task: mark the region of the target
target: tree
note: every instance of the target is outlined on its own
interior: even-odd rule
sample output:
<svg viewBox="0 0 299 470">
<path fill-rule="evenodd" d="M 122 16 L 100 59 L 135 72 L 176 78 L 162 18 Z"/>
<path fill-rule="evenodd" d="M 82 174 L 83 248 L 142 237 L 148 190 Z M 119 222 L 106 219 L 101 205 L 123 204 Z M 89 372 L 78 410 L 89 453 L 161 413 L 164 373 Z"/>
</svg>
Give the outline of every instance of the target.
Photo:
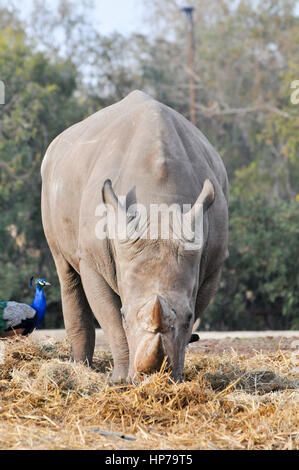
<svg viewBox="0 0 299 470">
<path fill-rule="evenodd" d="M 197 124 L 219 151 L 226 165 L 231 183 L 236 186 L 239 197 L 251 195 L 257 192 L 269 198 L 274 194 L 287 200 L 294 199 L 298 193 L 298 145 L 299 141 L 298 124 L 298 108 L 290 103 L 290 83 L 297 78 L 297 66 L 299 58 L 299 17 L 295 14 L 296 0 L 279 1 L 273 0 L 252 2 L 247 0 L 232 3 L 226 0 L 195 0 L 189 3 L 195 6 L 194 21 L 196 52 L 195 65 Z M 147 59 L 147 65 L 143 67 L 147 84 L 154 90 L 157 97 L 170 104 L 188 117 L 188 73 L 186 23 L 179 8 L 181 4 L 178 0 L 152 1 L 148 2 L 151 23 L 155 25 L 152 53 Z"/>
<path fill-rule="evenodd" d="M 201 324 L 201 328 L 226 330 L 295 329 L 299 329 L 299 306 L 298 287 L 299 279 L 297 262 L 299 225 L 297 201 L 286 202 L 275 199 L 269 203 L 267 198 L 255 196 L 246 200 L 233 197 L 231 201 L 230 214 L 230 244 L 229 249 L 230 255 L 224 266 L 220 288 L 212 303 L 204 313 Z"/>
<path fill-rule="evenodd" d="M 76 70 L 71 62 L 61 60 L 51 61 L 41 52 L 35 52 L 23 29 L 17 24 L 13 27 L 6 26 L 0 30 L 0 61 L 1 79 L 6 85 L 5 105 L 0 106 L 0 225 L 1 229 L 0 240 L 1 245 L 0 258 L 0 299 L 30 302 L 32 298 L 28 283 L 30 277 L 33 273 L 54 280 L 54 288 L 49 294 L 49 301 L 59 298 L 58 284 L 53 263 L 43 234 L 40 211 L 40 193 L 41 185 L 40 170 L 41 162 L 47 147 L 53 138 L 70 125 L 84 117 L 86 109 L 74 96 L 76 88 Z"/>
</svg>

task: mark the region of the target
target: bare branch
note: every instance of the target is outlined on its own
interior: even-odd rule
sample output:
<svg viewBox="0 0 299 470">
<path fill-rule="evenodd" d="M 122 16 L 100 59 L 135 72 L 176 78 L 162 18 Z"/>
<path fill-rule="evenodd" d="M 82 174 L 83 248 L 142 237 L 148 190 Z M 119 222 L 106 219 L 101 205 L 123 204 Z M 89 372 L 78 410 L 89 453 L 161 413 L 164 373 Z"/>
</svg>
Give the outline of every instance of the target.
<svg viewBox="0 0 299 470">
<path fill-rule="evenodd" d="M 210 107 L 206 107 L 197 103 L 196 107 L 199 111 L 207 117 L 219 116 L 224 115 L 242 115 L 250 113 L 253 113 L 261 111 L 277 114 L 283 116 L 281 117 L 289 118 L 290 114 L 286 112 L 281 110 L 274 106 L 266 103 L 242 108 L 232 108 L 220 109 L 219 103 L 215 101 Z"/>
</svg>

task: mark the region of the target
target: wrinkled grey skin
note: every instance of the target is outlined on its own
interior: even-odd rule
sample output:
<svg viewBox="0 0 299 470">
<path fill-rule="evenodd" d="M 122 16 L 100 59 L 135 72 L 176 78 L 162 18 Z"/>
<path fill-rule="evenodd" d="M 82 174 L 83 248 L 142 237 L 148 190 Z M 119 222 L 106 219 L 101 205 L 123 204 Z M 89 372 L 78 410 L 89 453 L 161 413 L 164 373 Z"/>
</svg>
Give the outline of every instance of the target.
<svg viewBox="0 0 299 470">
<path fill-rule="evenodd" d="M 199 130 L 178 113 L 139 91 L 134 91 L 118 103 L 98 112 L 65 131 L 54 140 L 48 149 L 42 165 L 42 216 L 44 229 L 56 266 L 60 282 L 65 326 L 70 339 L 75 360 L 91 363 L 94 349 L 95 335 L 92 313 L 96 316 L 109 341 L 114 361 L 113 381 L 134 380 L 141 374 L 159 370 L 166 355 L 175 380 L 181 380 L 186 346 L 190 340 L 194 323 L 198 319 L 217 289 L 222 264 L 227 256 L 228 218 L 228 185 L 226 172 L 222 160 Z M 118 196 L 128 194 L 127 204 L 139 202 L 148 208 L 150 203 L 185 204 L 194 205 L 199 196 L 204 204 L 204 243 L 202 251 L 185 250 L 183 240 L 137 240 L 134 244 L 129 240 L 99 240 L 95 234 L 95 208 L 104 201 L 114 207 Z M 203 190 L 204 182 L 207 178 L 211 183 Z"/>
</svg>

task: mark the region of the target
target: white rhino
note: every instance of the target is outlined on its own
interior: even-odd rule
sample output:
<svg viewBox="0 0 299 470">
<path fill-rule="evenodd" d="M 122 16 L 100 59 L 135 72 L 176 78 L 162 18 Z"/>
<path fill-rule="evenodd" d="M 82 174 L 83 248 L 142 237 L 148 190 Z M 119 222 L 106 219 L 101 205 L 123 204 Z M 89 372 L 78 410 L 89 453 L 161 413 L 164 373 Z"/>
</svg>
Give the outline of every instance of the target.
<svg viewBox="0 0 299 470">
<path fill-rule="evenodd" d="M 55 262 L 60 282 L 63 312 L 66 329 L 71 342 L 74 359 L 91 364 L 95 342 L 94 313 L 108 339 L 114 360 L 113 381 L 133 380 L 143 373 L 149 373 L 159 369 L 165 357 L 175 380 L 181 381 L 186 347 L 193 337 L 192 328 L 216 291 L 223 262 L 227 256 L 228 230 L 228 179 L 222 160 L 202 133 L 179 113 L 153 99 L 141 91 L 134 91 L 121 101 L 92 115 L 63 132 L 49 146 L 42 164 L 42 217 L 45 234 Z M 125 239 L 110 236 L 111 222 L 106 236 L 100 240 L 96 233 L 98 206 L 104 202 L 109 205 L 110 215 L 115 210 L 115 225 L 120 216 L 118 210 L 122 211 L 127 225 L 138 227 L 138 215 L 127 208 L 133 203 L 141 204 L 148 210 L 155 204 L 177 205 L 183 210 L 184 204 L 190 204 L 192 208 L 187 214 L 196 225 L 195 214 L 198 207 L 203 207 L 203 240 L 201 249 L 187 249 L 184 237 L 167 239 L 160 237 L 153 239 L 137 236 Z M 126 204 L 119 202 L 119 196 L 127 195 Z"/>
</svg>

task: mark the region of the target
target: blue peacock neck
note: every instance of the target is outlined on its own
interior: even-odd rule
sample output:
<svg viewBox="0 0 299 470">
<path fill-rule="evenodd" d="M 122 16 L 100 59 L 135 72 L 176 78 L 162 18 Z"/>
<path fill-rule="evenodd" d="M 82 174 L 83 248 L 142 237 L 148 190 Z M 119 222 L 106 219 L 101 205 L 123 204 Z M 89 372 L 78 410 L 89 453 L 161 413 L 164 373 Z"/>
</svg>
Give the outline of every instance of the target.
<svg viewBox="0 0 299 470">
<path fill-rule="evenodd" d="M 42 321 L 44 317 L 46 310 L 46 301 L 45 296 L 43 290 L 43 288 L 37 285 L 34 300 L 32 304 L 31 305 L 37 312 L 36 323 L 36 327 L 38 327 Z"/>
</svg>

